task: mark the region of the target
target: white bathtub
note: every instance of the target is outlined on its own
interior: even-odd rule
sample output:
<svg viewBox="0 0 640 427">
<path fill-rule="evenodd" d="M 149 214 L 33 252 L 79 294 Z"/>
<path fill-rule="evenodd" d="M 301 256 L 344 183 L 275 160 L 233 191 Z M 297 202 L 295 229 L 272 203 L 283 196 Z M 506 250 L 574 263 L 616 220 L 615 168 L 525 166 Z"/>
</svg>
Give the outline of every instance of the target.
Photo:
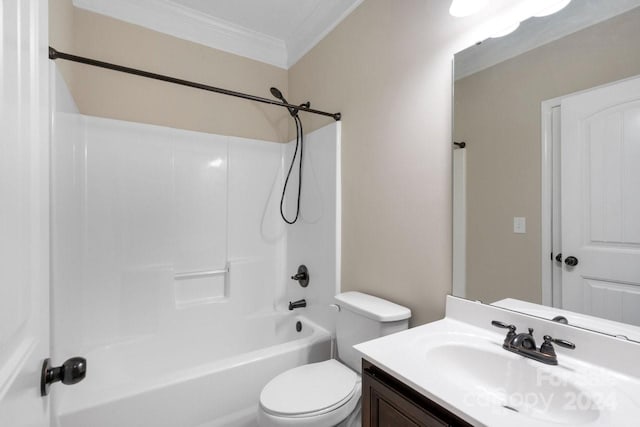
<svg viewBox="0 0 640 427">
<path fill-rule="evenodd" d="M 87 376 L 84 381 L 72 387 L 57 386 L 55 404 L 58 427 L 176 427 L 256 426 L 255 418 L 260 391 L 267 382 L 281 372 L 299 365 L 329 359 L 331 349 L 330 334 L 305 318 L 289 312 L 255 317 L 233 324 L 219 325 L 225 332 L 212 330 L 210 336 L 191 336 L 187 330 L 173 336 L 141 338 L 133 341 L 96 349 L 87 353 Z M 300 320 L 303 329 L 297 333 L 296 324 Z"/>
</svg>

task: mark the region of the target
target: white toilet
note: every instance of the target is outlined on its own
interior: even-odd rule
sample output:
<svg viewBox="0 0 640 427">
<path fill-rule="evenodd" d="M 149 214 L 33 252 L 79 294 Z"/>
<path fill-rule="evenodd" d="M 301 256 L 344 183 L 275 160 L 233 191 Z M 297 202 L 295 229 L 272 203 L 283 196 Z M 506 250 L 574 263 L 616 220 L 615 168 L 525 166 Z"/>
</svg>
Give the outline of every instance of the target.
<svg viewBox="0 0 640 427">
<path fill-rule="evenodd" d="M 407 329 L 411 313 L 409 309 L 379 298 L 358 292 L 345 292 L 334 297 L 340 309 L 336 322 L 337 359 L 300 366 L 287 371 L 272 379 L 261 391 L 258 413 L 258 424 L 262 427 L 298 426 L 303 427 L 355 426 L 360 424 L 361 370 L 361 358 L 359 353 L 353 349 L 353 345 Z"/>
</svg>

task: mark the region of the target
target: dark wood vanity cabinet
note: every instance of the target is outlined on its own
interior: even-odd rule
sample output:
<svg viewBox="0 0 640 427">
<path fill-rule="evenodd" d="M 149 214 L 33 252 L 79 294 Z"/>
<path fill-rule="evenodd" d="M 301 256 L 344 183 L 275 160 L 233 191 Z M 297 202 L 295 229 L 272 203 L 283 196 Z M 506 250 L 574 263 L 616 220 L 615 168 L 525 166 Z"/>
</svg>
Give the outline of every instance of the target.
<svg viewBox="0 0 640 427">
<path fill-rule="evenodd" d="M 471 425 L 427 398 L 376 366 L 363 359 L 362 364 L 362 427 L 434 427 L 455 426 L 466 427 Z"/>
</svg>

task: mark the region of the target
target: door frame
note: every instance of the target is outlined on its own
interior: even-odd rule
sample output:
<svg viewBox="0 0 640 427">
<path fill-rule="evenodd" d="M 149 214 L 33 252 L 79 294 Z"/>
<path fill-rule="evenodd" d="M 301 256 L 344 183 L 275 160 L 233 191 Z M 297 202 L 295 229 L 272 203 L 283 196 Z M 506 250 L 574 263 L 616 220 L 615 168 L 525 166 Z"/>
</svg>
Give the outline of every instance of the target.
<svg viewBox="0 0 640 427">
<path fill-rule="evenodd" d="M 553 109 L 561 106 L 562 99 L 568 95 L 560 97 L 552 98 L 541 103 L 541 267 L 542 304 L 550 307 L 554 306 L 553 295 L 553 270 L 549 266 L 550 257 L 553 251 L 552 223 L 553 213 L 553 196 L 554 192 L 553 183 L 553 160 L 554 146 L 552 122 L 552 113 Z"/>
</svg>

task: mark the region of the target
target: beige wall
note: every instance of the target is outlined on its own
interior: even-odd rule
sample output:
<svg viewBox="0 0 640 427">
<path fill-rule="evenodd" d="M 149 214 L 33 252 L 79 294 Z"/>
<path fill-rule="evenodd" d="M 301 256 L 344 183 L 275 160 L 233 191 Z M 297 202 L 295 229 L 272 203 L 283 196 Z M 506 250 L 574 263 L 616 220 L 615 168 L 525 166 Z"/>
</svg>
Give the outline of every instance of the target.
<svg viewBox="0 0 640 427">
<path fill-rule="evenodd" d="M 343 112 L 342 137 L 342 290 L 359 290 L 390 299 L 413 309 L 413 325 L 435 320 L 443 316 L 445 295 L 451 291 L 451 145 L 450 141 L 451 77 L 453 53 L 475 40 L 469 31 L 470 20 L 455 20 L 448 15 L 449 2 L 441 0 L 367 0 L 290 70 L 289 88 L 296 100 L 310 99 L 317 106 Z M 323 118 L 305 117 L 306 126 L 312 130 L 327 122 Z"/>
<path fill-rule="evenodd" d="M 455 89 L 455 140 L 467 141 L 467 298 L 491 302 L 507 297 L 512 297 L 537 303 L 541 303 L 541 145 L 541 127 L 540 110 L 542 101 L 624 78 L 640 74 L 640 8 L 524 54 L 456 82 Z M 512 229 L 514 216 L 527 217 L 527 234 L 513 234 Z"/>
<path fill-rule="evenodd" d="M 479 22 L 487 16 L 457 19 L 448 15 L 449 0 L 366 0 L 287 73 L 272 67 L 205 48 L 110 19 L 77 10 L 64 17 L 73 23 L 71 51 L 133 66 L 264 95 L 272 84 L 289 91 L 289 98 L 297 103 L 309 99 L 315 108 L 343 112 L 342 157 L 343 190 L 342 249 L 342 289 L 359 290 L 400 302 L 412 309 L 414 326 L 443 317 L 445 296 L 451 289 L 451 67 L 453 54 L 481 38 Z M 266 138 L 273 134 L 281 139 L 288 125 L 287 117 L 269 107 L 257 107 L 194 91 L 74 66 L 71 86 L 83 112 L 215 132 Z M 314 130 L 331 120 L 304 114 L 305 130 Z M 68 31 L 51 22 L 54 45 Z M 71 0 L 50 0 L 53 8 L 67 6 Z"/>
<path fill-rule="evenodd" d="M 49 0 L 49 45 L 56 48 L 61 51 L 69 52 L 73 52 L 73 46 L 74 10 L 71 0 Z M 56 64 L 64 77 L 68 85 L 72 87 L 73 81 L 73 64 L 66 62 L 60 61 Z"/>
<path fill-rule="evenodd" d="M 270 98 L 269 87 L 276 86 L 286 95 L 288 91 L 287 70 L 210 48 L 120 21 L 72 7 L 71 0 L 50 0 L 50 44 L 59 50 L 149 71 Z M 284 109 L 217 94 L 82 65 L 58 62 L 81 112 L 85 114 L 220 134 L 277 141 L 287 141 L 289 117 Z"/>
</svg>

